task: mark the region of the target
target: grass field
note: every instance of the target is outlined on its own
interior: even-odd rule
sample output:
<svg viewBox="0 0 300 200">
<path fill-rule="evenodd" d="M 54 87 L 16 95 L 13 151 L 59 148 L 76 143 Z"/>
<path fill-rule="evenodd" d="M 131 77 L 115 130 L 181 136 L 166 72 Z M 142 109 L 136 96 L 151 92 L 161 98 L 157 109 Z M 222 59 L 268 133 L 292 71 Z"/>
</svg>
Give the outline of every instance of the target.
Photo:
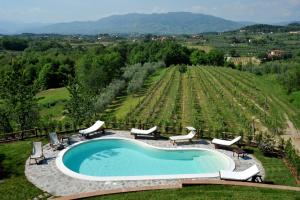
<svg viewBox="0 0 300 200">
<path fill-rule="evenodd" d="M 189 48 L 202 50 L 203 51 L 208 52 L 212 50 L 214 48 L 212 46 L 204 45 L 199 45 L 187 43 L 188 44 L 183 44 L 185 45 Z"/>
<path fill-rule="evenodd" d="M 244 65 L 252 63 L 253 64 L 258 65 L 262 62 L 260 60 L 254 57 L 232 57 L 226 61 L 229 61 L 235 64 L 236 65 L 240 65 L 238 64 Z"/>
<path fill-rule="evenodd" d="M 121 101 L 111 105 L 116 111 L 108 113 L 120 120 L 132 120 L 141 121 L 147 123 L 157 124 L 161 126 L 170 125 L 179 125 L 184 126 L 191 125 L 205 130 L 209 130 L 209 133 L 217 134 L 223 131 L 231 132 L 237 134 L 243 133 L 247 135 L 252 132 L 252 124 L 255 123 L 255 128 L 263 131 L 268 130 L 274 133 L 278 127 L 283 130 L 286 126 L 286 122 L 285 113 L 296 126 L 300 127 L 300 110 L 295 104 L 290 102 L 282 87 L 271 77 L 261 77 L 248 73 L 228 68 L 199 66 L 197 67 L 188 67 L 187 73 L 180 73 L 177 67 L 173 67 L 160 71 L 153 76 L 142 91 L 140 95 L 123 97 Z M 299 97 L 295 95 L 296 100 Z"/>
<path fill-rule="evenodd" d="M 51 89 L 40 92 L 37 96 L 39 105 L 40 105 L 41 110 L 40 112 L 41 116 L 49 116 L 53 117 L 53 119 L 59 120 L 63 119 L 63 112 L 66 101 L 69 100 L 69 93 L 67 89 L 65 88 L 59 88 L 55 89 Z"/>
<path fill-rule="evenodd" d="M 300 42 L 299 38 L 300 38 L 299 34 L 295 35 L 290 34 L 286 33 L 273 33 L 263 34 L 251 33 L 247 32 L 247 34 L 242 32 L 238 33 L 226 32 L 228 33 L 216 34 L 205 34 L 202 39 L 184 39 L 181 43 L 185 45 L 190 47 L 197 48 L 206 47 L 206 46 L 215 48 L 221 50 L 227 54 L 230 54 L 231 51 L 234 50 L 241 56 L 255 56 L 257 57 L 260 53 L 264 53 L 269 51 L 272 49 L 279 49 L 283 50 L 287 52 L 291 52 L 295 54 L 298 53 L 299 49 L 298 47 Z M 253 41 L 262 39 L 268 41 L 260 44 L 253 42 Z M 234 38 L 238 38 L 241 40 L 237 43 L 232 40 Z"/>
<path fill-rule="evenodd" d="M 2 179 L 0 174 L 0 200 L 12 200 L 31 199 L 41 194 L 43 192 L 28 182 L 24 174 L 25 165 L 25 161 L 26 161 L 30 154 L 32 142 L 30 141 L 23 141 L 9 144 L 0 144 L 0 168 L 2 167 L 3 172 Z"/>
<path fill-rule="evenodd" d="M 257 159 L 261 161 L 261 162 L 264 167 L 266 175 L 265 181 L 270 181 L 274 183 L 275 184 L 281 185 L 300 186 L 300 185 L 297 185 L 296 180 L 291 174 L 291 173 L 287 167 L 281 159 L 273 157 L 267 157 L 262 154 L 262 152 L 255 148 L 251 148 L 250 150 L 252 150 L 254 155 Z"/>
<path fill-rule="evenodd" d="M 95 200 L 113 200 L 117 199 L 122 200 L 138 200 L 142 199 L 153 200 L 200 200 L 212 200 L 219 199 L 226 200 L 224 199 L 233 200 L 246 200 L 257 199 L 272 200 L 276 199 L 295 200 L 300 200 L 299 192 L 281 191 L 278 190 L 264 189 L 245 187 L 223 186 L 189 186 L 182 189 L 173 189 L 167 190 L 151 191 L 131 193 L 112 195 L 100 197 L 90 198 L 88 199 Z"/>
<path fill-rule="evenodd" d="M 289 99 L 290 103 L 291 101 L 293 105 L 300 109 L 300 91 L 296 92 L 293 92 L 290 97 Z"/>
</svg>

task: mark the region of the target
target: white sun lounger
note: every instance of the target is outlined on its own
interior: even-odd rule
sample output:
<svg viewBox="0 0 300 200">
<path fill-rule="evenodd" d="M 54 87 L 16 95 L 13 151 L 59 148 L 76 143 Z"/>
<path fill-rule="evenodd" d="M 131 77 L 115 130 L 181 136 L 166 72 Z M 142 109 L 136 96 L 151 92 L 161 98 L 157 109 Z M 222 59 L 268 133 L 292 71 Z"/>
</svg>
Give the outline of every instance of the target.
<svg viewBox="0 0 300 200">
<path fill-rule="evenodd" d="M 131 132 L 131 134 L 135 136 L 135 138 L 139 136 L 152 136 L 156 138 L 158 136 L 157 132 L 158 128 L 159 127 L 155 126 L 147 130 L 138 129 L 134 128 L 132 128 L 130 132 Z"/>
<path fill-rule="evenodd" d="M 257 177 L 259 177 L 261 181 L 261 176 L 257 175 L 259 174 L 259 170 L 257 166 L 258 165 L 254 165 L 249 168 L 243 171 L 237 172 L 227 171 L 221 170 L 220 173 L 220 178 L 222 179 L 229 180 L 246 181 L 252 178 L 252 181 L 255 181 Z"/>
<path fill-rule="evenodd" d="M 191 142 L 194 137 L 195 137 L 196 133 L 196 131 L 192 130 L 188 133 L 190 134 L 185 135 L 173 136 L 169 137 L 169 138 L 173 144 L 177 141 L 185 140 L 189 140 Z"/>
<path fill-rule="evenodd" d="M 32 156 L 31 154 L 30 158 L 30 162 L 31 160 L 35 160 L 35 163 L 38 164 L 38 159 L 45 159 L 44 154 L 43 156 L 42 142 L 33 142 Z M 30 163 L 31 165 L 31 162 Z"/>
<path fill-rule="evenodd" d="M 229 141 L 229 140 L 213 139 L 212 142 L 213 144 L 223 146 L 230 146 L 237 142 L 241 139 L 241 136 L 239 136 L 234 139 Z"/>
<path fill-rule="evenodd" d="M 105 123 L 105 122 L 99 120 L 95 122 L 95 124 L 88 128 L 83 130 L 80 130 L 79 133 L 84 136 L 88 136 L 93 133 L 95 133 L 101 129 L 102 129 L 103 133 L 104 132 L 104 128 L 103 127 Z"/>
</svg>

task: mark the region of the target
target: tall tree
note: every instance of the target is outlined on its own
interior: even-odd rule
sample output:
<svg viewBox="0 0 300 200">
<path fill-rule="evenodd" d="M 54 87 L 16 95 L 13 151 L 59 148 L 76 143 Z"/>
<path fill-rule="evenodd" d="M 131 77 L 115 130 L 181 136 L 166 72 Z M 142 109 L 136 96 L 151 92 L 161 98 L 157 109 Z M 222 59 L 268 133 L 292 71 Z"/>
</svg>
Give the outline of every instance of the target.
<svg viewBox="0 0 300 200">
<path fill-rule="evenodd" d="M 7 113 L 13 121 L 13 122 L 17 124 L 21 130 L 25 130 L 33 128 L 38 122 L 39 117 L 38 106 L 36 96 L 37 91 L 37 87 L 29 81 L 26 75 L 25 67 L 22 63 L 18 62 L 13 62 L 10 70 L 3 74 L 2 78 L 0 82 L 0 90 L 1 88 L 0 96 L 5 108 Z"/>
<path fill-rule="evenodd" d="M 205 52 L 197 49 L 193 50 L 193 51 L 190 56 L 190 62 L 194 65 L 206 65 L 208 63 L 207 56 Z"/>
<path fill-rule="evenodd" d="M 7 133 L 9 133 L 13 131 L 10 120 L 9 112 L 5 109 L 4 108 L 0 108 L 0 132 Z"/>
<path fill-rule="evenodd" d="M 75 132 L 76 127 L 82 123 L 85 119 L 92 115 L 92 109 L 93 105 L 92 103 L 92 99 L 90 98 L 84 93 L 83 88 L 79 81 L 77 77 L 73 78 L 69 77 L 69 83 L 67 87 L 68 90 L 70 94 L 70 99 L 67 103 L 66 106 L 67 114 L 71 119 L 73 123 L 73 127 Z"/>
</svg>

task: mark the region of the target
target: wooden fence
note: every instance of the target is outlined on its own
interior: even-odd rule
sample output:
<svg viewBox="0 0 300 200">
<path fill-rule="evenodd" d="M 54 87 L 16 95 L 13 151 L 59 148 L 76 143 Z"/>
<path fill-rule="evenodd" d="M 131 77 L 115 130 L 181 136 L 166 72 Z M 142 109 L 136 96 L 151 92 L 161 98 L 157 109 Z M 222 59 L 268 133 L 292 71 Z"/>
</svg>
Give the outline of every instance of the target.
<svg viewBox="0 0 300 200">
<path fill-rule="evenodd" d="M 27 139 L 38 137 L 47 137 L 50 132 L 55 132 L 59 135 L 69 135 L 78 133 L 78 131 L 87 127 L 87 126 L 76 127 L 74 130 L 71 126 L 65 127 L 61 127 L 55 126 L 57 127 L 43 127 L 10 133 L 0 133 L 0 143 L 3 143 Z M 134 127 L 142 129 L 146 129 L 150 128 L 154 126 L 154 124 L 141 123 L 121 122 L 107 122 L 106 120 L 105 125 L 106 129 L 123 130 L 129 130 Z M 183 127 L 179 124 L 178 126 L 159 126 L 159 130 L 161 134 L 166 135 L 173 135 L 180 134 L 186 132 L 185 127 Z M 198 137 L 203 138 L 203 137 L 207 138 L 211 138 L 215 135 L 211 135 L 210 130 L 204 130 L 198 129 L 197 132 Z M 221 138 L 233 138 L 234 134 L 230 133 L 222 132 L 219 134 Z"/>
</svg>

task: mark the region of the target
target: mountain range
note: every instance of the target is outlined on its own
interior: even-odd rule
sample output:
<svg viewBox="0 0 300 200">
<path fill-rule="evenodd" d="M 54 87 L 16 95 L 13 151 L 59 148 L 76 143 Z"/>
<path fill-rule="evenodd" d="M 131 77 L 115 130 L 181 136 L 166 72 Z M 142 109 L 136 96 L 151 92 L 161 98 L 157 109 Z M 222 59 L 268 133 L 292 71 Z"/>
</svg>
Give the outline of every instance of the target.
<svg viewBox="0 0 300 200">
<path fill-rule="evenodd" d="M 149 33 L 156 34 L 189 34 L 209 32 L 220 32 L 238 30 L 241 28 L 253 31 L 269 30 L 275 32 L 285 30 L 283 31 L 298 29 L 298 26 L 290 26 L 290 22 L 283 22 L 270 25 L 266 24 L 259 24 L 251 22 L 239 22 L 228 20 L 218 17 L 196 13 L 184 12 L 170 12 L 167 13 L 140 14 L 136 13 L 120 15 L 114 15 L 100 19 L 96 21 L 78 21 L 62 23 L 44 24 L 46 23 L 27 23 L 3 21 L 0 20 L 0 34 L 19 34 L 24 33 L 47 34 L 76 34 L 93 35 L 102 33 L 117 34 L 128 34 L 132 33 L 145 34 Z M 296 24 L 300 21 L 296 21 L 292 24 Z"/>
<path fill-rule="evenodd" d="M 18 22 L 8 21 L 0 20 L 0 34 L 17 34 L 22 33 L 26 30 L 36 29 L 37 28 L 42 27 L 48 24 L 38 23 L 26 23 Z"/>
<path fill-rule="evenodd" d="M 32 33 L 41 34 L 41 33 L 70 34 L 85 34 L 89 35 L 101 33 L 137 33 L 144 34 L 142 33 L 163 34 L 189 34 L 207 32 L 220 32 L 238 29 L 246 25 L 254 24 L 249 22 L 237 22 L 209 15 L 186 12 L 168 12 L 170 13 L 139 14 L 137 13 L 121 15 L 114 15 L 95 21 L 78 21 L 62 23 L 48 24 L 13 24 L 2 22 L 0 20 L 0 33 L 7 34 Z"/>
</svg>

